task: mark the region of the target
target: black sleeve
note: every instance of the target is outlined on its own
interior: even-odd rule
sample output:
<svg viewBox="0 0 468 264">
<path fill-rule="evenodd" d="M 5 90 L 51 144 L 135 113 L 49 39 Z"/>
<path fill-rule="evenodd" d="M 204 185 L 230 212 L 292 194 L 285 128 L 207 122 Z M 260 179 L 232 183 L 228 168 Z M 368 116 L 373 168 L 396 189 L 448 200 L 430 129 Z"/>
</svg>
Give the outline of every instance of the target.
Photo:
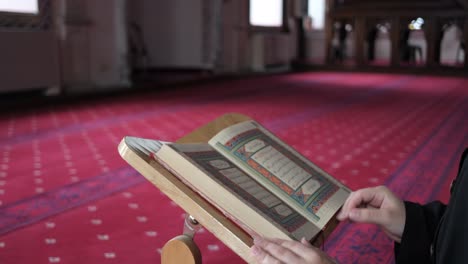
<svg viewBox="0 0 468 264">
<path fill-rule="evenodd" d="M 466 248 L 466 241 L 468 241 L 468 232 L 463 228 L 468 221 L 468 204 L 466 201 L 466 195 L 468 192 L 468 148 L 463 153 L 460 163 L 459 171 L 456 180 L 452 183 L 451 196 L 448 206 L 438 202 L 433 202 L 423 206 L 415 203 L 405 202 L 406 220 L 401 242 L 401 244 L 395 243 L 395 254 L 396 264 L 415 263 L 431 263 L 433 259 L 437 263 L 468 263 L 468 251 Z M 436 239 L 436 232 L 439 232 Z"/>
<path fill-rule="evenodd" d="M 396 264 L 415 263 L 430 263 L 431 256 L 430 251 L 431 246 L 438 224 L 442 217 L 446 207 L 445 205 L 439 202 L 433 202 L 423 206 L 422 205 L 410 202 L 405 202 L 406 220 L 404 230 L 402 237 L 401 243 L 395 243 L 395 254 Z"/>
<path fill-rule="evenodd" d="M 468 220 L 468 204 L 467 200 L 468 188 L 468 162 L 467 151 L 465 151 L 462 157 L 461 165 L 455 183 L 454 181 L 449 203 L 445 211 L 444 220 L 441 222 L 439 230 L 434 242 L 434 263 L 439 264 L 468 263 L 468 252 L 467 248 L 468 234 L 466 227 Z"/>
</svg>

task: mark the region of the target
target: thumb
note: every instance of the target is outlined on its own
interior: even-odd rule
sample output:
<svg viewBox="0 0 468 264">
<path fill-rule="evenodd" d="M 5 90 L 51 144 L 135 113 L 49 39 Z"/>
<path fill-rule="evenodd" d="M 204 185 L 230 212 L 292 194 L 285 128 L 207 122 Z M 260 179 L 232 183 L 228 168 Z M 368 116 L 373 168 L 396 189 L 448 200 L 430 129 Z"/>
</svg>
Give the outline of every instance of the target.
<svg viewBox="0 0 468 264">
<path fill-rule="evenodd" d="M 382 224 L 384 221 L 382 212 L 380 210 L 371 208 L 356 208 L 352 210 L 351 210 L 349 214 L 349 219 L 352 221 L 356 222 L 361 223 Z"/>
</svg>

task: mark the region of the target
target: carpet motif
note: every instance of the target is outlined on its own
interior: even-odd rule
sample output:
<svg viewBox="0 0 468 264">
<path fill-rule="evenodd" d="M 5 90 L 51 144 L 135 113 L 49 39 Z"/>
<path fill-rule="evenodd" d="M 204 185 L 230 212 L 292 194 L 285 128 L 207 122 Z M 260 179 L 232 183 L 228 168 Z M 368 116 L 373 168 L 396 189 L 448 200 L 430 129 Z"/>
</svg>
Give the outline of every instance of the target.
<svg viewBox="0 0 468 264">
<path fill-rule="evenodd" d="M 284 75 L 214 83 L 163 91 L 147 92 L 126 97 L 116 97 L 21 112 L 4 113 L 0 115 L 0 228 L 0 263 L 159 263 L 162 245 L 168 240 L 181 233 L 184 212 L 123 161 L 118 155 L 117 146 L 123 136 L 129 135 L 173 141 L 200 126 L 227 112 L 237 112 L 249 115 L 352 189 L 384 184 L 406 199 L 423 203 L 435 199 L 448 200 L 448 188 L 456 172 L 461 151 L 468 145 L 468 93 L 465 88 L 468 84 L 465 79 L 422 76 L 322 72 Z M 383 233 L 373 226 L 341 224 L 325 245 L 325 250 L 342 263 L 393 263 L 393 244 Z M 204 263 L 244 263 L 241 259 L 203 228 L 194 238 L 202 251 Z"/>
</svg>

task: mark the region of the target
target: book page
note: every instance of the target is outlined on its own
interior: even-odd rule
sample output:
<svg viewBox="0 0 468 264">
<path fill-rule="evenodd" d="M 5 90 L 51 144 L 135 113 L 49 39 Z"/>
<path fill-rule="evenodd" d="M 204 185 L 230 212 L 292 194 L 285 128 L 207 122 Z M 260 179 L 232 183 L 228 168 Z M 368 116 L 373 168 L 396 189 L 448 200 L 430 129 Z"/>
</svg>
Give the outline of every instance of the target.
<svg viewBox="0 0 468 264">
<path fill-rule="evenodd" d="M 213 148 L 207 144 L 171 144 L 167 146 L 184 155 L 186 159 L 195 164 L 204 171 L 207 176 L 218 182 L 221 187 L 227 190 L 235 195 L 246 204 L 265 217 L 272 223 L 284 230 L 292 237 L 299 240 L 303 237 L 311 238 L 315 236 L 319 231 L 300 214 L 295 211 L 289 206 L 274 195 L 264 187 L 250 177 Z M 214 201 L 215 204 L 219 201 Z"/>
<path fill-rule="evenodd" d="M 153 153 L 158 151 L 164 144 L 168 144 L 170 142 L 166 142 L 157 140 L 147 139 L 135 137 L 128 136 L 124 138 L 127 145 L 127 146 L 140 155 L 145 156 L 149 156 Z"/>
<path fill-rule="evenodd" d="M 209 143 L 211 145 L 231 161 L 251 175 L 256 181 L 273 192 L 281 199 L 308 219 L 322 229 L 343 204 L 350 192 L 346 187 L 283 142 L 271 133 L 254 121 L 247 121 L 232 126 L 218 133 Z"/>
</svg>

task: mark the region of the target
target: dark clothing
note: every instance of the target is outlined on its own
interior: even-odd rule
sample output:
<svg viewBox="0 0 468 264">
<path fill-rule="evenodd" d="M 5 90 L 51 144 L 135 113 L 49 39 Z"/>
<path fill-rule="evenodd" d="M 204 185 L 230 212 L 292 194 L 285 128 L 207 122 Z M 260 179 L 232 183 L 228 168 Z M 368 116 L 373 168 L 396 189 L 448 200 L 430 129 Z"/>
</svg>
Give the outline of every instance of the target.
<svg viewBox="0 0 468 264">
<path fill-rule="evenodd" d="M 378 29 L 377 27 L 373 27 L 368 33 L 367 37 L 368 49 L 368 59 L 369 61 L 373 61 L 375 58 L 375 44 L 378 33 Z"/>
<path fill-rule="evenodd" d="M 401 244 L 395 243 L 395 252 L 396 264 L 417 263 L 449 264 L 456 263 L 468 263 L 468 148 L 463 154 L 461 160 L 458 175 L 455 182 L 452 183 L 451 194 L 450 200 L 447 206 L 439 202 L 433 202 L 423 206 L 415 203 L 405 202 L 406 216 L 406 221 L 402 238 Z"/>
<path fill-rule="evenodd" d="M 400 41 L 400 53 L 401 61 L 405 62 L 409 62 L 410 60 L 410 54 L 409 43 L 408 43 L 411 31 L 407 28 L 403 30 Z"/>
<path fill-rule="evenodd" d="M 345 22 L 344 24 L 343 22 L 338 31 L 338 38 L 339 42 L 338 46 L 335 51 L 335 57 L 341 62 L 343 62 L 346 56 L 346 42 L 348 31 L 347 33 Z"/>
</svg>

